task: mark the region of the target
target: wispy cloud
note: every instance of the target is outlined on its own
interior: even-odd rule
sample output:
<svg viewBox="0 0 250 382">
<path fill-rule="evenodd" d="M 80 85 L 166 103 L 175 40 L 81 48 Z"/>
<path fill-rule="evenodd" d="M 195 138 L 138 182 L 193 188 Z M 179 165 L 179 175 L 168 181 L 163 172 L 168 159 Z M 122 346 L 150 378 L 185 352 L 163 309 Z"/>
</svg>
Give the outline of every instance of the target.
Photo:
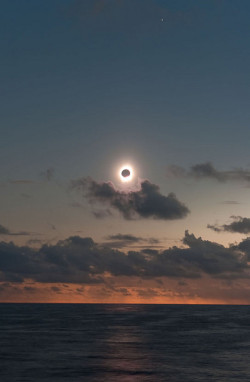
<svg viewBox="0 0 250 382">
<path fill-rule="evenodd" d="M 140 247 L 151 246 L 155 248 L 155 247 L 159 247 L 160 240 L 152 237 L 150 238 L 145 238 L 137 236 L 130 234 L 123 234 L 119 233 L 117 234 L 111 235 L 106 238 L 109 241 L 103 245 L 107 245 L 113 248 L 122 248 L 132 246 L 137 248 Z"/>
<path fill-rule="evenodd" d="M 215 180 L 219 182 L 236 181 L 241 182 L 250 182 L 250 170 L 246 169 L 238 168 L 230 170 L 223 171 L 217 170 L 211 162 L 204 163 L 198 164 L 192 166 L 188 170 L 182 167 L 174 165 L 168 166 L 167 171 L 167 177 L 184 177 L 196 179 L 198 180 L 203 179 L 211 179 Z"/>
<path fill-rule="evenodd" d="M 207 228 L 211 229 L 218 233 L 223 232 L 229 232 L 246 234 L 250 233 L 250 218 L 243 217 L 239 216 L 231 216 L 232 222 L 228 224 L 219 225 L 215 224 L 213 225 L 207 224 Z"/>
<path fill-rule="evenodd" d="M 4 226 L 0 224 L 0 235 L 17 236 L 26 236 L 32 234 L 29 232 L 24 231 L 14 232 L 10 231 L 9 229 Z"/>
</svg>

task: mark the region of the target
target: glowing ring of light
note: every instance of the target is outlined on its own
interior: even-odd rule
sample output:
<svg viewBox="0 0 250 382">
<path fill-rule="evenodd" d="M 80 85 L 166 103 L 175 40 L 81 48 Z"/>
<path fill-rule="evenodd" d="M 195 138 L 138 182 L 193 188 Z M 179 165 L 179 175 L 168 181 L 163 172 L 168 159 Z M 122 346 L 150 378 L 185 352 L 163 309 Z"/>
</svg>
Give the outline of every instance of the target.
<svg viewBox="0 0 250 382">
<path fill-rule="evenodd" d="M 120 180 L 125 183 L 126 182 L 128 182 L 132 180 L 133 178 L 133 170 L 131 166 L 129 165 L 125 165 L 121 168 L 120 168 L 119 172 Z M 121 173 L 125 170 L 129 170 L 130 174 L 130 175 L 125 177 L 121 175 L 123 174 Z"/>
</svg>

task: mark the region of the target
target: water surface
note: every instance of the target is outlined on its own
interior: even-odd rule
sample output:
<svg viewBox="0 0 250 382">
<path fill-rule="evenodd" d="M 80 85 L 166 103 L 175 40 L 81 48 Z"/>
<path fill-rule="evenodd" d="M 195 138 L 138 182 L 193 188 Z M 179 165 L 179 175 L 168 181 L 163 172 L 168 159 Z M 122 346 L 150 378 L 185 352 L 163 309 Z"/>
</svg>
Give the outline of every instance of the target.
<svg viewBox="0 0 250 382">
<path fill-rule="evenodd" d="M 82 382 L 207 382 L 211 381 L 226 382 L 250 382 L 250 306 L 172 305 L 132 305 L 88 304 L 0 304 L 0 382 L 24 381 L 29 382 Z"/>
</svg>

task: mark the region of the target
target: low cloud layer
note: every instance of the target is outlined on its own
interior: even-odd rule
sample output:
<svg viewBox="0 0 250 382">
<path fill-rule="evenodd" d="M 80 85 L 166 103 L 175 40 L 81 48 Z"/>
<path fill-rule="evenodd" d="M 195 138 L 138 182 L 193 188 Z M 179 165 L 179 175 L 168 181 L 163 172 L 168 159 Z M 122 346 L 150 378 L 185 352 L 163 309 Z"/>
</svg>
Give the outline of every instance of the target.
<svg viewBox="0 0 250 382">
<path fill-rule="evenodd" d="M 190 211 L 185 205 L 176 198 L 175 194 L 171 193 L 166 196 L 161 194 L 160 191 L 159 186 L 154 184 L 147 180 L 142 181 L 140 185 L 140 189 L 135 191 L 122 191 L 115 188 L 112 182 L 97 182 L 90 178 L 83 178 L 72 181 L 72 187 L 81 191 L 91 204 L 98 202 L 119 211 L 124 218 L 128 220 L 139 218 L 149 218 L 167 220 L 180 219 L 185 217 Z"/>
<path fill-rule="evenodd" d="M 230 224 L 218 225 L 217 224 L 213 225 L 207 224 L 207 228 L 211 229 L 218 233 L 223 232 L 229 232 L 246 234 L 250 233 L 250 218 L 247 218 L 239 216 L 230 216 L 233 220 Z"/>
<path fill-rule="evenodd" d="M 211 162 L 202 163 L 194 165 L 188 170 L 182 167 L 174 165 L 169 166 L 167 170 L 167 176 L 178 177 L 188 177 L 196 179 L 213 179 L 220 182 L 234 181 L 245 182 L 250 182 L 250 170 L 238 168 L 239 169 L 235 169 L 223 171 L 217 170 Z"/>
<path fill-rule="evenodd" d="M 224 279 L 249 278 L 249 267 L 247 263 L 250 251 L 249 242 L 243 241 L 237 246 L 227 248 L 219 244 L 197 238 L 186 231 L 183 240 L 184 247 L 174 247 L 159 251 L 145 248 L 139 251 L 132 251 L 126 252 L 97 244 L 90 238 L 82 238 L 78 236 L 70 237 L 53 245 L 43 245 L 38 250 L 27 246 L 21 247 L 11 243 L 0 242 L 0 282 L 21 282 L 26 279 L 44 283 L 82 283 L 91 284 L 104 283 L 106 275 L 115 276 L 128 276 L 149 279 L 160 277 L 197 279 L 206 274 L 212 277 Z"/>
</svg>

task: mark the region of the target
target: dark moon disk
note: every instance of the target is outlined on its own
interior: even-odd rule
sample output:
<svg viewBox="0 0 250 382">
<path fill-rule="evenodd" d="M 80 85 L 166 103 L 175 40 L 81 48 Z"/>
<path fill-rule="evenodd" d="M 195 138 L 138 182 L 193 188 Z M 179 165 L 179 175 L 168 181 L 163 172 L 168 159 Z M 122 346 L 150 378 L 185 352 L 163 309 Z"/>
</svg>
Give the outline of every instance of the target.
<svg viewBox="0 0 250 382">
<path fill-rule="evenodd" d="M 121 174 L 123 177 L 127 177 L 130 176 L 130 171 L 128 169 L 124 169 L 121 173 Z"/>
</svg>

